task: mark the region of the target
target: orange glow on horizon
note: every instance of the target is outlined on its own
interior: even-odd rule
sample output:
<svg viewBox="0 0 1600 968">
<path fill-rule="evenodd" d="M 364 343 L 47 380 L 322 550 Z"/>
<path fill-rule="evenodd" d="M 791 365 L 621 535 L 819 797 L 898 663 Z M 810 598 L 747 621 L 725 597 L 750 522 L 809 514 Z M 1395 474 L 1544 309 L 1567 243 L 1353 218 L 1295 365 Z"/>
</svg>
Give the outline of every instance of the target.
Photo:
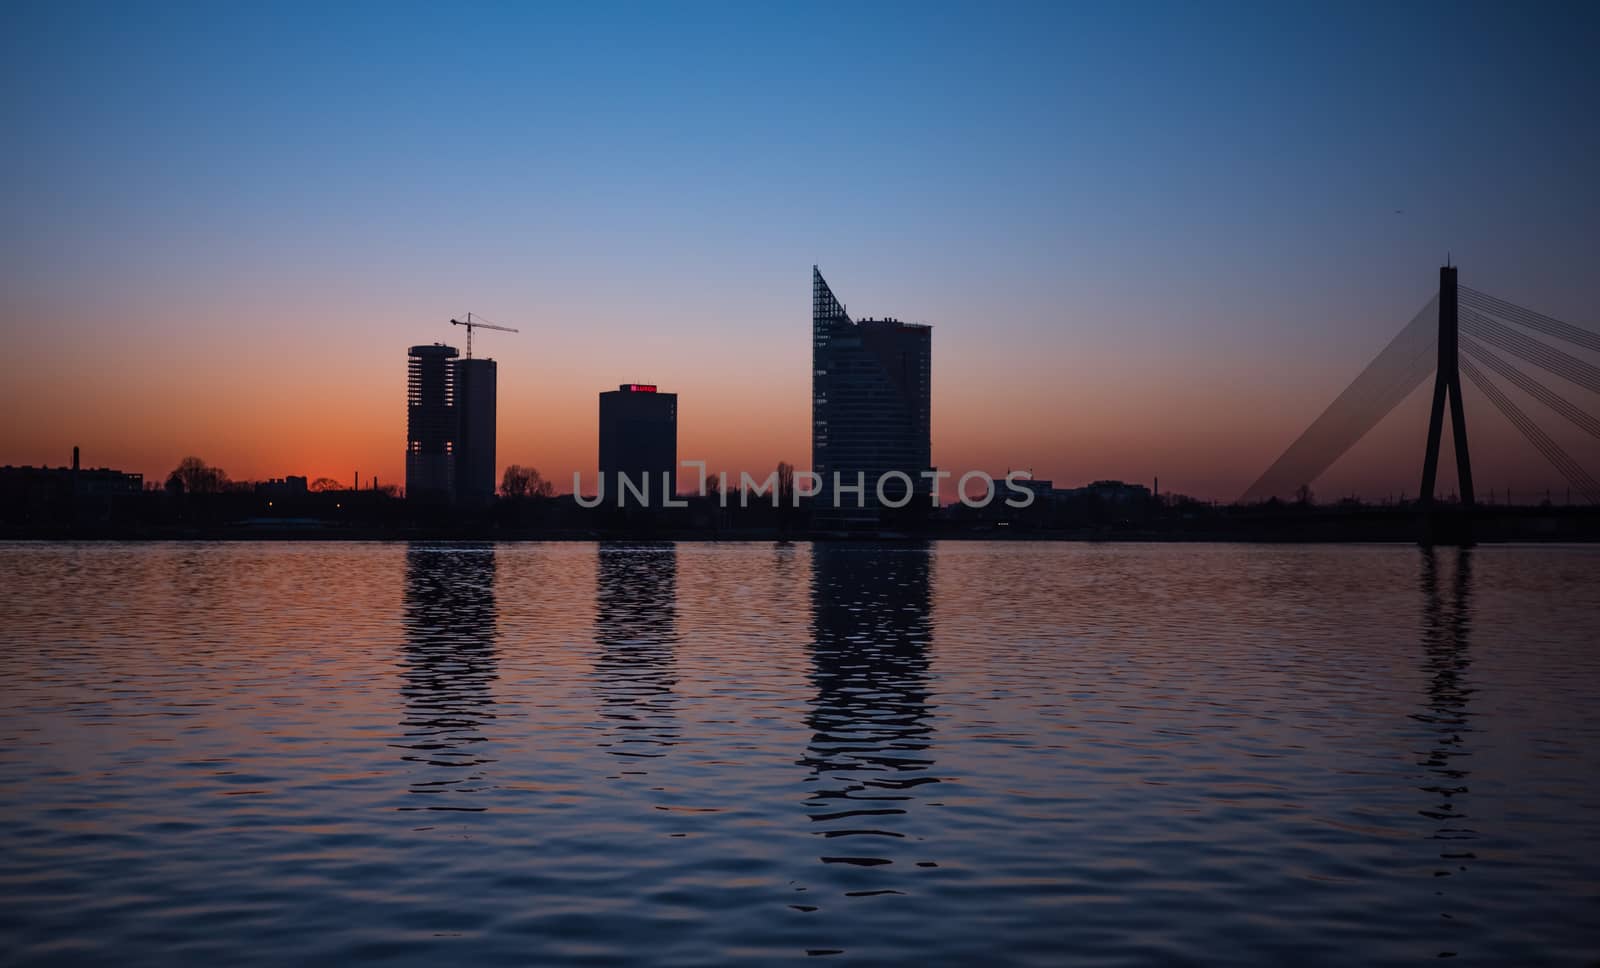
<svg viewBox="0 0 1600 968">
<path fill-rule="evenodd" d="M 49 327 L 18 331 L 22 349 L 0 361 L 0 403 L 13 417 L 0 432 L 0 463 L 65 465 L 78 444 L 86 466 L 119 467 L 159 483 L 183 456 L 196 455 L 242 481 L 294 475 L 404 485 L 405 347 L 442 338 L 427 326 L 404 330 L 378 322 L 320 329 L 310 308 L 270 309 L 264 304 L 217 326 L 148 316 L 85 345 L 70 338 L 92 321 L 64 319 Z M 1236 498 L 1365 364 L 1360 346 L 1342 358 L 1277 368 L 1175 345 L 1159 357 L 1135 351 L 1134 342 L 1066 330 L 1042 340 L 1031 355 L 992 341 L 983 326 L 934 322 L 933 458 L 937 467 L 955 472 L 1024 468 L 1063 487 L 1111 477 L 1225 502 Z M 533 327 L 478 350 L 499 360 L 497 463 L 534 466 L 563 493 L 578 470 L 591 481 L 597 458 L 598 394 L 640 377 L 679 398 L 679 457 L 707 461 L 708 469 L 764 475 L 783 460 L 805 470 L 810 462 L 809 318 L 803 310 L 756 325 L 742 344 L 716 332 L 632 326 L 591 315 L 583 325 Z M 1381 498 L 1415 490 L 1426 423 L 1419 392 L 1312 486 L 1319 496 Z M 1481 490 L 1562 488 L 1555 473 L 1469 388 L 1468 419 Z M 1581 463 L 1597 464 L 1593 442 L 1549 428 Z"/>
</svg>

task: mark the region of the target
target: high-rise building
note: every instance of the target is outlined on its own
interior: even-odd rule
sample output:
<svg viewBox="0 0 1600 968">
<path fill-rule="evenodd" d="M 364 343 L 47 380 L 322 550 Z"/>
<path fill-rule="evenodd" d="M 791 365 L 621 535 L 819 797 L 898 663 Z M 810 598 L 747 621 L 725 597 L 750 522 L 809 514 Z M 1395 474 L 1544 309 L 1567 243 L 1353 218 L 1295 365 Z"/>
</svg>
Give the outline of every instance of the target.
<svg viewBox="0 0 1600 968">
<path fill-rule="evenodd" d="M 648 505 L 661 508 L 664 497 L 676 493 L 677 471 L 677 394 L 661 392 L 652 384 L 622 384 L 618 390 L 602 392 L 599 396 L 599 465 L 607 502 L 614 505 L 620 492 L 618 474 L 626 474 L 637 488 L 648 480 Z M 630 492 L 627 501 L 631 504 L 637 503 Z M 670 483 L 663 492 L 663 479 Z"/>
<path fill-rule="evenodd" d="M 887 318 L 852 321 L 815 266 L 813 270 L 813 403 L 812 468 L 822 479 L 816 510 L 822 520 L 843 524 L 877 522 L 882 510 L 876 487 L 881 476 L 896 470 L 911 481 L 911 507 L 928 506 L 933 482 L 922 473 L 931 469 L 931 327 Z M 894 505 L 905 497 L 905 483 L 896 477 L 885 481 L 884 496 Z M 842 491 L 835 500 L 834 481 L 837 473 Z M 853 490 L 859 480 L 864 485 L 860 500 Z"/>
<path fill-rule="evenodd" d="M 457 431 L 455 407 L 455 359 L 459 352 L 453 347 L 437 344 L 412 346 L 408 353 L 408 437 L 406 461 L 406 492 L 409 499 L 434 502 L 448 502 L 453 498 L 455 467 L 454 445 Z"/>
<path fill-rule="evenodd" d="M 496 489 L 496 365 L 493 360 L 468 358 L 454 361 L 454 408 L 456 412 L 457 435 L 454 444 L 454 493 L 457 504 L 469 507 L 483 507 L 491 503 Z"/>
</svg>

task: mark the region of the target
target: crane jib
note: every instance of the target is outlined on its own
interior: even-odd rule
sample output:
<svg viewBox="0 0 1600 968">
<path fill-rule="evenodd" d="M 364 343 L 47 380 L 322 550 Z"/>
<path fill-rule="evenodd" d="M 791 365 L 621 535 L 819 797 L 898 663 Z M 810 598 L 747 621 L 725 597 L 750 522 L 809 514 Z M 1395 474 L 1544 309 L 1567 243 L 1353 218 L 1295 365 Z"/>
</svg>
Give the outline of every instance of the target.
<svg viewBox="0 0 1600 968">
<path fill-rule="evenodd" d="M 467 358 L 472 359 L 472 332 L 474 328 L 485 328 L 499 331 L 515 333 L 520 332 L 518 329 L 491 323 L 474 318 L 475 314 L 468 312 L 466 320 L 452 318 L 450 322 L 454 325 L 464 326 L 467 330 Z"/>
</svg>

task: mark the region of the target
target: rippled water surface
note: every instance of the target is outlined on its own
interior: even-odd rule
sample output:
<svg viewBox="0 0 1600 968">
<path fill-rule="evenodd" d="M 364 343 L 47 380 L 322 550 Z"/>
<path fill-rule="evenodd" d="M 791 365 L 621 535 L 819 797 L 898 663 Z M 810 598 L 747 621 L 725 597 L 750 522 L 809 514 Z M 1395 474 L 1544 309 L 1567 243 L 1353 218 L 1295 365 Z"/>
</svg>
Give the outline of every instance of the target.
<svg viewBox="0 0 1600 968">
<path fill-rule="evenodd" d="M 240 544 L 0 545 L 0 962 L 106 963 L 739 964 L 821 957 L 875 964 L 1417 963 L 1592 963 L 1600 943 L 1600 548 L 1492 548 L 1429 554 L 1414 548 L 940 543 L 932 546 Z"/>
</svg>

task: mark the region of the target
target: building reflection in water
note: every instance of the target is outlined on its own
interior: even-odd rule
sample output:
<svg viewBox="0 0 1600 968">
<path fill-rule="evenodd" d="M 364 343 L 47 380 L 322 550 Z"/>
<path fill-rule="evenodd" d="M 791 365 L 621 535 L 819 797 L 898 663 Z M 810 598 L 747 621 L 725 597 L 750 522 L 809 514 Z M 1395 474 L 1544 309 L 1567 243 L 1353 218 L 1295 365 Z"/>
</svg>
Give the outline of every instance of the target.
<svg viewBox="0 0 1600 968">
<path fill-rule="evenodd" d="M 886 847 L 909 836 L 904 828 L 919 787 L 940 782 L 931 771 L 930 674 L 930 553 L 927 546 L 872 548 L 824 543 L 813 544 L 811 593 L 813 613 L 812 682 L 816 690 L 807 722 L 814 734 L 801 764 L 811 770 L 807 807 L 814 833 L 829 840 L 824 862 L 870 867 L 891 863 Z"/>
<path fill-rule="evenodd" d="M 604 734 L 598 745 L 613 755 L 644 760 L 661 757 L 680 739 L 675 712 L 677 616 L 677 553 L 672 545 L 653 546 L 602 544 L 598 550 L 596 593 L 594 691 L 599 701 Z M 640 764 L 628 772 L 645 772 Z"/>
<path fill-rule="evenodd" d="M 1478 837 L 1462 807 L 1470 774 L 1465 761 L 1471 755 L 1464 740 L 1472 731 L 1469 700 L 1474 691 L 1466 678 L 1471 665 L 1469 638 L 1472 615 L 1472 550 L 1460 549 L 1454 553 L 1454 569 L 1446 569 L 1445 554 L 1426 548 L 1421 568 L 1423 670 L 1428 677 L 1425 706 L 1411 717 L 1428 726 L 1432 738 L 1419 763 L 1426 771 L 1423 791 L 1427 805 L 1419 812 L 1435 824 L 1429 838 L 1442 842 L 1434 878 L 1443 878 L 1466 872 L 1466 862 L 1475 858 L 1468 843 Z M 1437 894 L 1444 895 L 1442 880 Z"/>
<path fill-rule="evenodd" d="M 409 787 L 412 794 L 425 795 L 432 801 L 400 808 L 480 812 L 485 807 L 463 796 L 485 789 L 490 742 L 484 731 L 496 719 L 491 684 L 499 677 L 496 650 L 495 551 L 491 545 L 460 546 L 413 544 L 407 548 L 404 599 L 404 646 L 400 667 L 404 738 L 397 746 L 407 751 L 403 759 L 419 766 Z"/>
</svg>

